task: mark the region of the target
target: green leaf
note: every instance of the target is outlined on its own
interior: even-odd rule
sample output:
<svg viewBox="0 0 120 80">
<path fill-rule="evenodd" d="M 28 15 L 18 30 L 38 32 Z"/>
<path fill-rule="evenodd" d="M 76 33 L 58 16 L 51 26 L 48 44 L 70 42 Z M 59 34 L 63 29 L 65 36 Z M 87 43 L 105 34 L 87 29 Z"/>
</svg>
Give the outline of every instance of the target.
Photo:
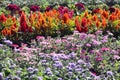
<svg viewBox="0 0 120 80">
<path fill-rule="evenodd" d="M 113 25 L 116 26 L 120 23 L 120 20 L 115 20 L 117 21 L 113 21 Z"/>
</svg>

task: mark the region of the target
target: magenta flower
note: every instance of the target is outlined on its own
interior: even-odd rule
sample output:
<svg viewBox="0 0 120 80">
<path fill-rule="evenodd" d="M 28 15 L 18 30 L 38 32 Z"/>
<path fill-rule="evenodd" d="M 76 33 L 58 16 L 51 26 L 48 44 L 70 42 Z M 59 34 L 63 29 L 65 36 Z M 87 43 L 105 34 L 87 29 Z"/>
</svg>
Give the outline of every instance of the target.
<svg viewBox="0 0 120 80">
<path fill-rule="evenodd" d="M 79 10 L 85 10 L 84 4 L 80 2 L 79 1 L 76 5 L 75 3 L 75 7 Z"/>
<path fill-rule="evenodd" d="M 20 9 L 20 7 L 15 4 L 9 4 L 6 8 L 11 11 L 19 11 Z"/>
<path fill-rule="evenodd" d="M 49 11 L 53 9 L 53 8 L 49 6 L 47 7 L 46 7 L 45 11 Z"/>
<path fill-rule="evenodd" d="M 102 57 L 100 56 L 98 56 L 94 59 L 97 61 L 102 61 Z"/>
<path fill-rule="evenodd" d="M 109 51 L 110 49 L 106 47 L 102 47 L 101 50 L 102 51 Z"/>
<path fill-rule="evenodd" d="M 40 7 L 36 5 L 32 5 L 31 7 L 30 5 L 30 11 L 34 11 L 33 12 L 41 10 L 40 9 Z"/>
<path fill-rule="evenodd" d="M 59 9 L 58 10 L 61 15 L 60 16 L 61 19 L 66 12 L 67 14 L 68 12 L 69 18 L 72 18 L 74 14 L 74 11 L 73 10 L 69 10 L 68 7 L 61 6 L 57 8 Z"/>
</svg>

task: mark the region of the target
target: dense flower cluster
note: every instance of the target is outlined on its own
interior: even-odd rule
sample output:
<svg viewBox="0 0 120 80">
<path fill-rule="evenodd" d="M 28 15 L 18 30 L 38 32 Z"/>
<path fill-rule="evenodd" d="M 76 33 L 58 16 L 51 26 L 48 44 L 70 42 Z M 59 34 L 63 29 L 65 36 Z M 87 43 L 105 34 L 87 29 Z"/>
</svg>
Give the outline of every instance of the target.
<svg viewBox="0 0 120 80">
<path fill-rule="evenodd" d="M 65 36 L 61 38 L 60 37 L 56 38 L 47 37 L 47 40 L 46 38 L 42 36 L 38 36 L 36 37 L 37 41 L 33 40 L 31 42 L 31 46 L 28 47 L 27 44 L 21 44 L 21 46 L 14 44 L 9 40 L 4 39 L 4 43 L 9 46 L 14 46 L 13 50 L 11 53 L 9 48 L 6 48 L 6 46 L 1 44 L 0 47 L 0 51 L 2 52 L 0 55 L 2 60 L 0 64 L 6 64 L 1 66 L 3 67 L 1 68 L 0 69 L 0 78 L 5 79 L 25 79 L 27 78 L 28 80 L 33 79 L 31 80 L 39 79 L 43 79 L 41 80 L 48 79 L 53 80 L 53 79 L 57 80 L 61 79 L 64 80 L 68 80 L 68 79 L 72 80 L 89 79 L 93 80 L 97 79 L 104 80 L 114 79 L 118 80 L 120 76 L 119 67 L 120 52 L 119 48 L 120 48 L 119 42 L 120 40 L 116 40 L 113 36 L 113 34 L 108 31 L 106 35 L 102 35 L 102 31 L 98 31 L 93 34 L 80 33 L 76 30 L 73 35 Z"/>
<path fill-rule="evenodd" d="M 32 5 L 31 7 L 30 5 L 30 10 L 34 12 L 37 11 L 41 10 L 40 9 L 40 7 L 36 5 Z"/>
<path fill-rule="evenodd" d="M 81 15 L 76 17 L 75 21 L 77 30 L 80 32 L 86 32 L 100 30 L 104 30 L 102 31 L 106 30 L 104 31 L 109 30 L 113 32 L 113 33 L 118 31 L 119 33 L 120 28 L 119 24 L 120 24 L 119 20 L 120 21 L 119 13 L 120 15 L 120 10 L 117 8 L 111 8 L 113 7 L 109 8 L 108 10 L 104 10 L 97 8 L 92 11 L 92 15 L 91 13 L 88 13 L 88 11 L 86 11 L 82 14 Z"/>
</svg>

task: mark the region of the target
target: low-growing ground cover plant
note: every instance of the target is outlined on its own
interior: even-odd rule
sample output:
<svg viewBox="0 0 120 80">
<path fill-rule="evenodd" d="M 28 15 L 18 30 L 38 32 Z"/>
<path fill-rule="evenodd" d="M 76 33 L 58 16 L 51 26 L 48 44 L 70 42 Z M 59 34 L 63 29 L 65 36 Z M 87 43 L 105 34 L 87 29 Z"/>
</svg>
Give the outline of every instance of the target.
<svg viewBox="0 0 120 80">
<path fill-rule="evenodd" d="M 78 31 L 75 31 L 73 35 L 66 36 L 61 38 L 59 37 L 55 38 L 47 37 L 47 39 L 46 40 L 44 36 L 37 36 L 37 42 L 34 40 L 31 41 L 31 47 L 27 47 L 27 44 L 21 44 L 21 47 L 18 46 L 12 43 L 11 41 L 4 39 L 4 43 L 6 43 L 6 45 L 1 44 L 0 47 L 1 54 L 0 67 L 0 78 L 4 80 L 4 79 L 23 80 L 69 80 L 67 79 L 74 80 L 83 80 L 88 79 L 95 80 L 93 79 L 100 80 L 108 80 L 110 79 L 119 80 L 120 69 L 119 65 L 120 53 L 119 47 L 120 49 L 120 41 L 113 37 L 113 34 L 108 31 L 106 35 L 102 35 L 102 31 L 98 31 L 94 34 L 79 33 Z M 14 46 L 14 50 L 11 51 L 11 50 L 5 45 L 12 46 Z"/>
</svg>

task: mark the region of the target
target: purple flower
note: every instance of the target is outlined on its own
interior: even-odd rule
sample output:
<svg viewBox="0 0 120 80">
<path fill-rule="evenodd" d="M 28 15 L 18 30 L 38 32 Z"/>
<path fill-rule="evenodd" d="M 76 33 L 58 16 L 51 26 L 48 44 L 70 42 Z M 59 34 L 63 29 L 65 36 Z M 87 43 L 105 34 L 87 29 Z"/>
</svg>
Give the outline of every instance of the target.
<svg viewBox="0 0 120 80">
<path fill-rule="evenodd" d="M 52 57 L 53 61 L 58 61 L 59 60 L 58 56 L 54 56 Z"/>
<path fill-rule="evenodd" d="M 0 47 L 3 47 L 3 44 L 0 44 Z"/>
<path fill-rule="evenodd" d="M 76 55 L 78 55 L 74 52 L 73 52 L 69 54 L 69 57 L 72 58 L 76 58 Z"/>
<path fill-rule="evenodd" d="M 21 78 L 17 76 L 16 76 L 12 79 L 15 80 L 21 80 Z"/>
<path fill-rule="evenodd" d="M 3 80 L 3 75 L 0 71 L 0 80 Z"/>
<path fill-rule="evenodd" d="M 80 60 L 77 61 L 78 64 L 84 64 L 85 62 L 84 61 L 80 59 Z"/>
<path fill-rule="evenodd" d="M 38 77 L 38 80 L 43 80 L 42 77 Z"/>
<path fill-rule="evenodd" d="M 46 7 L 45 11 L 49 11 L 52 10 L 52 7 L 48 6 L 49 7 Z"/>
<path fill-rule="evenodd" d="M 34 73 L 37 73 L 38 71 L 37 67 L 35 70 L 34 68 Z"/>
<path fill-rule="evenodd" d="M 7 7 L 8 10 L 13 11 L 19 11 L 21 9 L 15 4 L 9 4 Z"/>
<path fill-rule="evenodd" d="M 32 5 L 31 7 L 30 5 L 30 11 L 34 11 L 33 12 L 41 10 L 40 9 L 40 7 L 36 5 Z"/>
<path fill-rule="evenodd" d="M 86 33 L 80 33 L 80 39 L 82 40 L 86 39 L 87 35 Z"/>
<path fill-rule="evenodd" d="M 114 36 L 112 35 L 114 34 L 109 31 L 107 31 L 107 32 L 109 36 Z"/>
<path fill-rule="evenodd" d="M 81 68 L 76 68 L 75 71 L 78 72 L 82 72 L 83 69 Z"/>
<path fill-rule="evenodd" d="M 64 80 L 62 78 L 58 78 L 58 80 Z"/>
<path fill-rule="evenodd" d="M 76 5 L 75 3 L 75 7 L 79 10 L 85 10 L 84 4 L 80 2 L 79 1 Z"/>
<path fill-rule="evenodd" d="M 21 71 L 19 70 L 15 72 L 17 73 L 15 74 L 20 75 L 21 73 Z"/>
<path fill-rule="evenodd" d="M 111 7 L 108 9 L 111 13 L 114 12 L 115 12 L 115 8 Z"/>
<path fill-rule="evenodd" d="M 68 72 L 68 76 L 70 76 L 70 78 L 73 74 L 73 72 Z"/>
<path fill-rule="evenodd" d="M 111 71 L 107 71 L 107 75 L 109 76 L 113 76 L 113 72 Z"/>
<path fill-rule="evenodd" d="M 74 63 L 69 63 L 69 67 L 74 68 L 75 68 L 76 64 Z"/>
<path fill-rule="evenodd" d="M 100 45 L 101 43 L 101 42 L 94 39 L 92 39 L 92 40 L 93 43 L 91 44 L 96 45 Z"/>
<path fill-rule="evenodd" d="M 53 65 L 58 68 L 62 68 L 63 64 L 59 61 L 55 61 L 55 65 L 54 63 Z"/>
<path fill-rule="evenodd" d="M 103 31 L 99 30 L 94 33 L 97 35 L 99 35 L 103 33 Z"/>
<path fill-rule="evenodd" d="M 109 41 L 105 39 L 104 39 L 100 41 L 103 43 L 105 43 Z"/>
<path fill-rule="evenodd" d="M 69 67 L 71 66 L 66 66 L 67 70 L 69 71 L 73 71 L 73 68 Z"/>
<path fill-rule="evenodd" d="M 4 40 L 4 44 L 5 43 L 8 45 L 12 45 L 12 41 L 8 40 Z"/>
<path fill-rule="evenodd" d="M 26 70 L 30 73 L 33 73 L 33 69 L 34 68 L 30 67 Z"/>
<path fill-rule="evenodd" d="M 45 70 L 45 74 L 50 75 L 52 75 L 52 72 L 50 68 L 48 68 Z"/>
</svg>

